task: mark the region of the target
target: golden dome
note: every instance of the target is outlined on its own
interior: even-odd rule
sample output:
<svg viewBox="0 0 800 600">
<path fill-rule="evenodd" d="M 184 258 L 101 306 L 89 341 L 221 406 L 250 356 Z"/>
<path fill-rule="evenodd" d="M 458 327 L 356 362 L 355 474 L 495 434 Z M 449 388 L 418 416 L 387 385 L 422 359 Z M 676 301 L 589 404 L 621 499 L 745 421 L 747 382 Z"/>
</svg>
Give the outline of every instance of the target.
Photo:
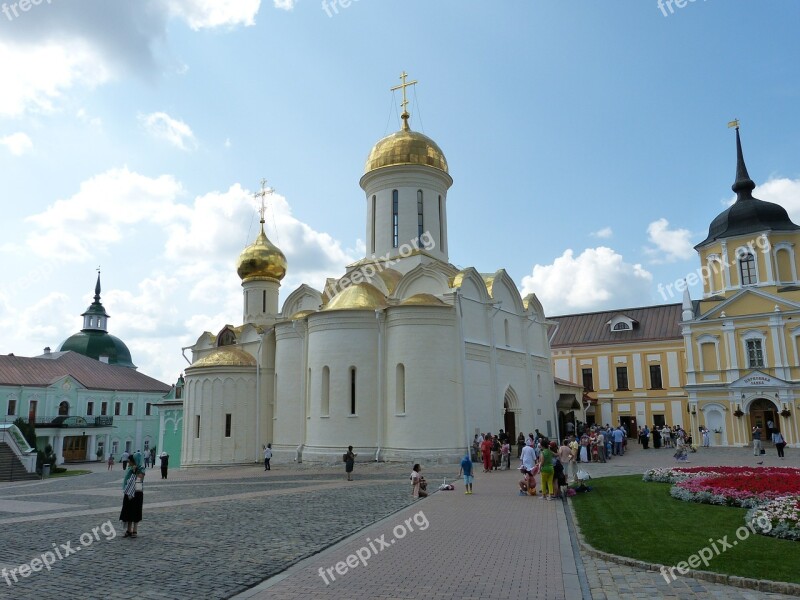
<svg viewBox="0 0 800 600">
<path fill-rule="evenodd" d="M 432 167 L 448 173 L 448 167 L 446 159 L 440 147 L 430 138 L 420 133 L 410 130 L 407 125 L 407 120 L 404 120 L 404 128 L 378 141 L 372 149 L 366 162 L 365 174 L 380 168 L 399 165 L 423 165 Z"/>
<path fill-rule="evenodd" d="M 343 310 L 373 310 L 383 308 L 387 306 L 386 298 L 381 291 L 371 284 L 365 283 L 360 283 L 350 286 L 334 296 L 322 311 Z"/>
<path fill-rule="evenodd" d="M 248 367 L 257 365 L 256 359 L 245 351 L 233 346 L 222 346 L 215 349 L 204 357 L 193 363 L 190 368 L 234 367 Z"/>
<path fill-rule="evenodd" d="M 294 321 L 295 320 L 300 320 L 305 318 L 311 314 L 315 313 L 317 311 L 313 310 L 301 310 L 291 315 L 290 320 Z"/>
<path fill-rule="evenodd" d="M 260 233 L 253 244 L 249 246 L 240 254 L 237 264 L 237 273 L 244 283 L 259 278 L 267 278 L 281 281 L 286 273 L 287 265 L 286 258 L 279 248 L 270 242 L 265 233 L 262 219 Z"/>
<path fill-rule="evenodd" d="M 390 295 L 393 293 L 403 276 L 399 271 L 391 268 L 387 268 L 379 271 L 379 276 L 384 283 Z"/>
<path fill-rule="evenodd" d="M 418 306 L 447 306 L 442 300 L 431 294 L 425 293 L 420 293 L 411 296 L 402 301 L 400 305 L 405 306 L 415 305 Z"/>
</svg>

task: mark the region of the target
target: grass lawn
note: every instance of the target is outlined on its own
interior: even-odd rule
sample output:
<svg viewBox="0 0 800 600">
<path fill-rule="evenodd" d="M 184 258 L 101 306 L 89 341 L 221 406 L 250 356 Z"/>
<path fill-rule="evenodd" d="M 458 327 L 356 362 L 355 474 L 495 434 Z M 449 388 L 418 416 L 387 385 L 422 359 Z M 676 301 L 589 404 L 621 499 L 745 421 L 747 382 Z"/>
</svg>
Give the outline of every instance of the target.
<svg viewBox="0 0 800 600">
<path fill-rule="evenodd" d="M 59 473 L 52 473 L 48 476 L 51 478 L 75 476 L 80 475 L 84 475 L 93 472 L 89 470 L 69 470 Z"/>
<path fill-rule="evenodd" d="M 671 484 L 643 482 L 640 475 L 594 479 L 589 482 L 592 491 L 572 498 L 579 526 L 587 542 L 599 550 L 648 562 L 673 566 L 712 543 L 708 540 L 712 537 L 721 552 L 710 560 L 707 568 L 702 563 L 698 569 L 751 578 L 800 583 L 800 542 L 777 539 L 752 533 L 744 541 L 737 540 L 736 530 L 744 524 L 746 509 L 684 502 L 669 496 Z M 738 541 L 737 545 L 722 552 L 723 545 L 716 541 L 726 536 L 729 544 Z"/>
</svg>

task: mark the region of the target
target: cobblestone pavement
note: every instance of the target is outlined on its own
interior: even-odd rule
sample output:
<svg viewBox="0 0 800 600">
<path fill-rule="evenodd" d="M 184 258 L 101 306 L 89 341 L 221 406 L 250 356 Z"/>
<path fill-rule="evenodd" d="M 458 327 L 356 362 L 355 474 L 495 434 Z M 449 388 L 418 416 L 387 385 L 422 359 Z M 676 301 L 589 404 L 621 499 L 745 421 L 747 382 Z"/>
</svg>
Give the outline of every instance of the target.
<svg viewBox="0 0 800 600">
<path fill-rule="evenodd" d="M 356 464 L 355 482 L 346 482 L 340 465 L 277 465 L 267 474 L 257 465 L 221 468 L 171 470 L 165 482 L 154 469 L 146 480 L 144 517 L 137 540 L 125 539 L 119 519 L 122 469 L 107 472 L 103 465 L 89 464 L 90 475 L 0 485 L 0 568 L 40 567 L 31 560 L 58 549 L 63 555 L 47 568 L 0 581 L 0 598 L 37 600 L 61 597 L 181 599 L 186 598 L 315 598 L 549 598 L 590 598 L 600 600 L 644 598 L 728 598 L 732 599 L 786 598 L 682 577 L 669 585 L 660 574 L 607 562 L 575 551 L 562 504 L 516 496 L 517 471 L 478 474 L 474 496 L 465 496 L 459 482 L 454 492 L 441 492 L 411 505 L 407 465 Z M 670 450 L 643 450 L 633 445 L 628 453 L 605 464 L 582 465 L 595 477 L 641 472 L 648 467 L 675 465 Z M 749 449 L 712 449 L 690 454 L 691 464 L 754 464 Z M 336 575 L 335 565 L 382 535 L 397 541 L 372 556 L 367 567 L 348 568 L 346 576 Z M 424 470 L 433 487 L 445 476 L 451 482 L 458 468 L 433 464 Z M 766 454 L 764 465 L 800 466 L 796 450 L 788 448 L 785 462 Z M 324 583 L 318 568 L 332 569 L 338 580 Z M 125 565 L 132 562 L 136 570 L 134 592 Z M 400 539 L 398 525 L 410 526 L 415 528 Z M 429 525 L 423 529 L 416 521 L 421 510 Z"/>
</svg>

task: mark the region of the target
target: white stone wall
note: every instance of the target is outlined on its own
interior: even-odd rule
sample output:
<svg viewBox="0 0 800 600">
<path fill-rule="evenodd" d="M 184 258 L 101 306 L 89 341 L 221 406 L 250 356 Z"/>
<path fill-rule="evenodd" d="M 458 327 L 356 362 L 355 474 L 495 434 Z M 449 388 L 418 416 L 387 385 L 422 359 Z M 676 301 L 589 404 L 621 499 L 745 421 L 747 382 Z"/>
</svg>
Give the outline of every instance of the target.
<svg viewBox="0 0 800 600">
<path fill-rule="evenodd" d="M 275 329 L 276 344 L 275 367 L 277 378 L 275 410 L 272 423 L 272 436 L 273 449 L 276 457 L 294 458 L 297 447 L 304 442 L 306 422 L 305 411 L 305 396 L 303 386 L 303 378 L 305 359 L 305 321 L 279 323 Z"/>
</svg>

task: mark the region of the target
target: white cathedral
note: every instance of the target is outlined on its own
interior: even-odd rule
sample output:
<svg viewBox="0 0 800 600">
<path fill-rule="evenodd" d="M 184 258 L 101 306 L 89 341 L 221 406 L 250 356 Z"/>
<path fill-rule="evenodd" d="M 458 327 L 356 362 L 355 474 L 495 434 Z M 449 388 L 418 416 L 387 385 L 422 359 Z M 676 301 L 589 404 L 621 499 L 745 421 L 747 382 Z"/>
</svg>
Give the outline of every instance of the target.
<svg viewBox="0 0 800 600">
<path fill-rule="evenodd" d="M 453 182 L 443 152 L 431 138 L 410 129 L 403 76 L 402 129 L 378 141 L 369 154 L 360 184 L 366 197 L 366 258 L 347 266 L 341 279 L 329 279 L 321 292 L 305 284 L 290 292 L 279 311 L 279 290 L 288 266 L 284 255 L 265 235 L 262 191 L 261 230 L 254 243 L 241 252 L 237 267 L 243 290 L 243 326 L 225 326 L 217 335 L 206 331 L 192 347 L 192 363 L 185 376 L 182 466 L 246 463 L 261 460 L 263 444 L 271 443 L 277 460 L 337 461 L 351 444 L 361 460 L 454 462 L 464 455 L 476 432 L 505 430 L 512 435 L 540 430 L 550 436 L 557 434 L 556 396 L 545 315 L 535 294 L 523 298 L 504 269 L 485 275 L 472 268 L 458 269 L 448 261 L 447 192 Z"/>
</svg>

